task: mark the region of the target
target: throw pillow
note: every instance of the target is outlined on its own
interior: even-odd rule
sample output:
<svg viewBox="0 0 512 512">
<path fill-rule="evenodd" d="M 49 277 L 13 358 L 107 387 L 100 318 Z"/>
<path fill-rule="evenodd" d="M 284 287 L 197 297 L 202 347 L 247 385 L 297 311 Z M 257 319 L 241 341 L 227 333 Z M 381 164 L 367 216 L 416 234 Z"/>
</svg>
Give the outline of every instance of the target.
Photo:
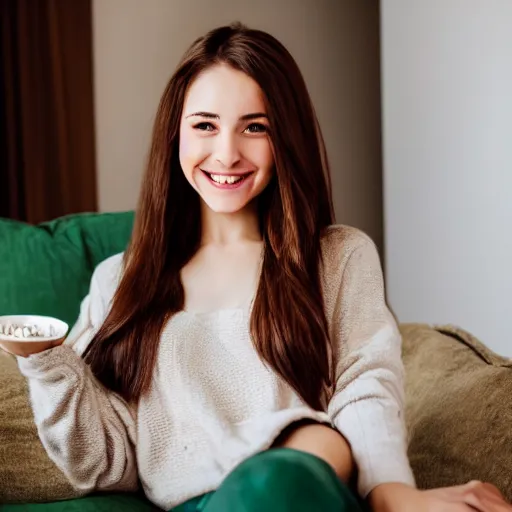
<svg viewBox="0 0 512 512">
<path fill-rule="evenodd" d="M 478 480 L 490 482 L 497 486 L 508 500 L 512 500 L 512 360 L 498 356 L 473 336 L 461 329 L 451 326 L 433 328 L 427 325 L 415 324 L 403 324 L 401 328 L 403 339 L 403 351 L 406 374 L 406 415 L 410 440 L 409 455 L 418 486 L 423 489 L 462 484 L 472 480 Z"/>
<path fill-rule="evenodd" d="M 71 325 L 77 318 L 81 301 L 88 291 L 92 272 L 99 263 L 113 254 L 124 251 L 129 240 L 133 224 L 134 212 L 124 213 L 90 213 L 71 215 L 35 226 L 20 222 L 0 218 L 0 315 L 29 314 L 55 316 Z"/>
</svg>

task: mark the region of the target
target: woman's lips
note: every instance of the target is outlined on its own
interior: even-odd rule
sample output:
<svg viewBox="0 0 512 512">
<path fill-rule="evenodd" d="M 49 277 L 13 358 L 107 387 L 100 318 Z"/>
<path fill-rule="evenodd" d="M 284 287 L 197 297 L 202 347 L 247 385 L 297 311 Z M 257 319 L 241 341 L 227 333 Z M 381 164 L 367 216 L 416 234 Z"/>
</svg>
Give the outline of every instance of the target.
<svg viewBox="0 0 512 512">
<path fill-rule="evenodd" d="M 239 188 L 242 184 L 246 182 L 247 178 L 253 174 L 254 174 L 254 171 L 237 172 L 229 173 L 222 173 L 218 174 L 201 169 L 211 184 L 217 188 L 231 190 Z"/>
</svg>

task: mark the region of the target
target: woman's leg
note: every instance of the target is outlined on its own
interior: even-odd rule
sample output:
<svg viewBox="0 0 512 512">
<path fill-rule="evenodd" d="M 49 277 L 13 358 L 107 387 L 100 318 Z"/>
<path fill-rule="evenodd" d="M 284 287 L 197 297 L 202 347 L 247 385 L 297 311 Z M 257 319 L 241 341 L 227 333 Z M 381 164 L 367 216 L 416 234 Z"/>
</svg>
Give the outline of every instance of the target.
<svg viewBox="0 0 512 512">
<path fill-rule="evenodd" d="M 200 512 L 204 511 L 204 508 L 210 497 L 213 493 L 207 493 L 207 494 L 194 498 L 170 510 L 169 512 Z"/>
<path fill-rule="evenodd" d="M 286 448 L 276 448 L 261 453 L 243 462 L 227 477 L 216 492 L 212 494 L 203 510 L 207 512 L 289 512 L 309 512 L 313 511 L 332 512 L 362 512 L 357 499 L 347 486 L 341 482 L 331 467 L 326 462 L 308 453 Z"/>
</svg>

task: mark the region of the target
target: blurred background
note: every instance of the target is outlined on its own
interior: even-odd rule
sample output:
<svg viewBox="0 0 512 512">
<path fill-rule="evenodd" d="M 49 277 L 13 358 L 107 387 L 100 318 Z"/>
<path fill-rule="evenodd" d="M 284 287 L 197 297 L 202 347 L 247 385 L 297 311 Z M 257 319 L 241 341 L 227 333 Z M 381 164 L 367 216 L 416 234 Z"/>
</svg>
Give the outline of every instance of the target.
<svg viewBox="0 0 512 512">
<path fill-rule="evenodd" d="M 331 164 L 337 221 L 364 229 L 376 242 L 383 258 L 389 303 L 402 322 L 454 323 L 472 332 L 498 353 L 512 357 L 512 336 L 509 329 L 512 301 L 512 0 L 258 0 L 1 0 L 0 111 L 1 115 L 0 216 L 34 224 L 78 211 L 128 211 L 135 207 L 156 108 L 164 87 L 183 52 L 193 40 L 215 26 L 236 21 L 271 32 L 288 47 L 304 73 L 324 134 Z"/>
</svg>

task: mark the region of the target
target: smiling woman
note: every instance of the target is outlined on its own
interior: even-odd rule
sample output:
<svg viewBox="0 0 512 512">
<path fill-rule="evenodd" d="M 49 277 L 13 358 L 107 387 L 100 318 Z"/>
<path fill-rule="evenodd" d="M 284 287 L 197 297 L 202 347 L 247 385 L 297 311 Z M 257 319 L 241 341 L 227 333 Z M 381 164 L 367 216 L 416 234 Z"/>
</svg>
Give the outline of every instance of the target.
<svg viewBox="0 0 512 512">
<path fill-rule="evenodd" d="M 265 189 L 273 175 L 274 162 L 264 95 L 258 84 L 244 73 L 224 64 L 218 64 L 200 73 L 189 88 L 185 100 L 180 130 L 180 164 L 188 181 L 200 195 L 203 204 L 215 212 L 231 213 L 243 209 Z"/>
<path fill-rule="evenodd" d="M 216 29 L 197 40 L 186 53 L 163 94 L 155 122 L 153 139 L 132 239 L 127 252 L 104 261 L 96 269 L 78 321 L 64 345 L 19 360 L 20 369 L 28 377 L 39 433 L 51 457 L 81 492 L 100 490 L 134 490 L 140 480 L 149 499 L 161 508 L 210 512 L 311 511 L 339 512 L 360 510 L 357 497 L 370 499 L 376 512 L 467 511 L 459 491 L 432 495 L 417 492 L 407 456 L 407 443 L 403 415 L 403 373 L 400 337 L 395 321 L 386 304 L 380 262 L 374 243 L 358 229 L 333 224 L 328 165 L 321 134 L 305 83 L 292 55 L 271 35 L 236 24 Z M 357 476 L 357 485 L 348 485 Z"/>
</svg>

